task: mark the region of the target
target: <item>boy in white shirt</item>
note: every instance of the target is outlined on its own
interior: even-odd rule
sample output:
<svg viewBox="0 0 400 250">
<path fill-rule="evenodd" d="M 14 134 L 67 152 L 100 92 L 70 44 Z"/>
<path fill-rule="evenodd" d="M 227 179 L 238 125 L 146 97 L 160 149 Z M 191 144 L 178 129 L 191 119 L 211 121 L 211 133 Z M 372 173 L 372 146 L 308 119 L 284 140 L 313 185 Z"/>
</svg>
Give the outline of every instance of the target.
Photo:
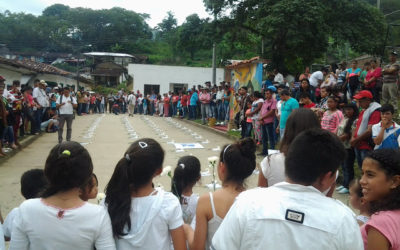
<svg viewBox="0 0 400 250">
<path fill-rule="evenodd" d="M 287 181 L 276 184 L 272 187 L 255 189 L 243 192 L 237 199 L 224 219 L 213 239 L 213 249 L 222 250 L 244 249 L 248 250 L 263 249 L 320 249 L 363 250 L 363 244 L 359 227 L 353 214 L 350 209 L 340 202 L 325 196 L 335 183 L 337 172 L 345 156 L 345 149 L 336 135 L 321 129 L 313 129 L 300 133 L 292 143 L 285 160 L 285 166 Z"/>
<path fill-rule="evenodd" d="M 400 126 L 396 123 L 393 120 L 394 109 L 393 105 L 389 104 L 383 104 L 380 110 L 381 112 L 381 122 L 376 124 L 372 126 L 372 137 L 375 144 L 375 150 L 380 149 L 386 148 L 399 149 L 400 141 Z"/>
<path fill-rule="evenodd" d="M 68 87 L 63 89 L 63 94 L 57 100 L 56 105 L 59 110 L 59 122 L 58 137 L 58 141 L 60 144 L 63 140 L 62 134 L 63 134 L 64 123 L 66 122 L 67 124 L 67 131 L 66 140 L 69 141 L 71 140 L 72 130 L 72 122 L 74 118 L 73 108 L 77 108 L 77 102 L 75 97 L 70 96 L 70 91 Z"/>
</svg>

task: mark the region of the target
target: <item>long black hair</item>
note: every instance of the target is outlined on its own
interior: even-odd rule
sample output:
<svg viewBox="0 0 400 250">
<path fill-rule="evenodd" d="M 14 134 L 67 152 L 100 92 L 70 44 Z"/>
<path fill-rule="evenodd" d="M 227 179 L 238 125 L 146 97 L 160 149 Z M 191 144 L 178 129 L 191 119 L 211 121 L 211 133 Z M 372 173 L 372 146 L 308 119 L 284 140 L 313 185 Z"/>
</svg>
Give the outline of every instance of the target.
<svg viewBox="0 0 400 250">
<path fill-rule="evenodd" d="M 382 170 L 384 171 L 388 179 L 396 175 L 400 175 L 400 151 L 393 149 L 377 149 L 379 150 L 372 151 L 367 155 L 366 159 L 368 158 L 373 160 L 377 162 Z M 375 213 L 381 211 L 385 211 L 396 210 L 400 209 L 400 185 L 395 188 L 391 190 L 387 196 L 380 200 L 376 201 L 370 201 L 370 212 Z"/>
<path fill-rule="evenodd" d="M 255 153 L 256 149 L 256 145 L 253 139 L 249 138 L 245 138 L 233 144 L 225 145 L 221 151 L 220 156 L 220 162 L 223 162 L 228 170 L 226 178 L 223 182 L 234 182 L 239 186 L 243 186 L 244 180 L 253 173 L 256 166 L 256 158 Z"/>
<path fill-rule="evenodd" d="M 344 128 L 344 133 L 350 135 L 351 137 L 352 133 L 352 126 L 354 122 L 358 117 L 359 113 L 359 110 L 355 103 L 350 103 L 345 106 L 344 109 L 349 108 L 353 109 L 353 116 L 349 118 Z"/>
<path fill-rule="evenodd" d="M 73 188 L 79 188 L 86 183 L 92 178 L 93 166 L 91 158 L 87 150 L 83 146 L 76 142 L 63 142 L 53 147 L 48 156 L 45 165 L 44 174 L 48 181 L 48 185 L 41 197 L 46 198 L 60 192 L 67 191 Z"/>
<path fill-rule="evenodd" d="M 130 216 L 131 204 L 131 196 L 132 192 L 137 191 L 151 181 L 155 173 L 162 168 L 162 164 L 164 159 L 164 151 L 159 143 L 153 139 L 149 138 L 143 138 L 132 143 L 117 164 L 115 168 L 112 176 L 106 188 L 105 192 L 106 196 L 105 200 L 112 223 L 113 234 L 117 237 L 125 235 L 124 228 L 127 224 L 129 231 L 131 228 L 131 220 Z"/>
<path fill-rule="evenodd" d="M 200 172 L 201 168 L 200 162 L 197 157 L 193 156 L 182 156 L 178 161 L 178 163 L 174 171 L 174 175 L 172 179 L 171 188 L 171 192 L 178 197 L 181 202 L 181 196 L 184 189 L 195 184 L 199 180 L 201 176 Z"/>
<path fill-rule="evenodd" d="M 304 130 L 316 128 L 321 128 L 321 125 L 315 113 L 309 109 L 301 108 L 293 111 L 288 118 L 286 123 L 284 135 L 280 147 L 280 151 L 286 156 L 288 149 L 290 145 L 297 135 L 304 131 Z"/>
</svg>

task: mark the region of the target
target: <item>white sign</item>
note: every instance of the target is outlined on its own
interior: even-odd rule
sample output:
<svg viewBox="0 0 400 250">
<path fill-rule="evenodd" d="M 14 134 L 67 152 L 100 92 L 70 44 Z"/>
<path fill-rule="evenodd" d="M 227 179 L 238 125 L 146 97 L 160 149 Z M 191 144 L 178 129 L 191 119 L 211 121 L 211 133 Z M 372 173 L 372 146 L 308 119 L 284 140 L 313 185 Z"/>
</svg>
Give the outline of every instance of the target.
<svg viewBox="0 0 400 250">
<path fill-rule="evenodd" d="M 199 143 L 174 143 L 174 144 L 177 150 L 178 149 L 198 149 L 205 148 Z"/>
</svg>

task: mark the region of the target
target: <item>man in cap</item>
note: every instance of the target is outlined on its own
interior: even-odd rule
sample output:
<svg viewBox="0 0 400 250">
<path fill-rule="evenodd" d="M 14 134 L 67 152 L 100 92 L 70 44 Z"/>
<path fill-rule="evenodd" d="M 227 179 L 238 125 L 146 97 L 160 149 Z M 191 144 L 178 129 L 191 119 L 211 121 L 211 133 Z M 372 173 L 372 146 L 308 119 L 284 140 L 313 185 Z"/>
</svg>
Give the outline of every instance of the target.
<svg viewBox="0 0 400 250">
<path fill-rule="evenodd" d="M 47 86 L 47 83 L 43 80 L 39 81 L 39 86 L 34 88 L 32 96 L 36 105 L 36 110 L 34 111 L 35 123 L 35 134 L 39 133 L 41 131 L 40 128 L 43 116 L 44 113 L 47 107 L 49 107 L 49 99 L 47 95 L 45 90 Z"/>
<path fill-rule="evenodd" d="M 389 59 L 390 57 L 390 63 L 383 68 L 382 72 L 383 76 L 382 97 L 382 104 L 392 104 L 395 110 L 395 112 L 397 112 L 398 104 L 397 97 L 398 99 L 398 85 L 400 66 L 397 62 L 397 57 L 398 55 L 396 51 L 392 51 L 390 54 Z"/>
<path fill-rule="evenodd" d="M 353 98 L 358 101 L 359 107 L 363 109 L 360 113 L 357 121 L 355 130 L 352 138 L 350 142 L 351 146 L 355 148 L 356 157 L 360 170 L 362 165 L 362 162 L 369 151 L 373 150 L 372 143 L 372 126 L 380 122 L 381 118 L 381 115 L 379 110 L 381 106 L 379 103 L 373 101 L 373 96 L 371 92 L 367 90 L 363 90 L 356 94 Z"/>
</svg>

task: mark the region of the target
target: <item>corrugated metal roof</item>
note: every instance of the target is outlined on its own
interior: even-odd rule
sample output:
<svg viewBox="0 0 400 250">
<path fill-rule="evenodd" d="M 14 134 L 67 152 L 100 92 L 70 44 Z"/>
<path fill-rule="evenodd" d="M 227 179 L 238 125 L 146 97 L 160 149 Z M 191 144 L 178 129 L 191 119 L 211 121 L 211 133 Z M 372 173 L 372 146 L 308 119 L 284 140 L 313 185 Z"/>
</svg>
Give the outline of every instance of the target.
<svg viewBox="0 0 400 250">
<path fill-rule="evenodd" d="M 129 54 L 121 53 L 102 52 L 87 52 L 89 53 L 84 53 L 84 55 L 91 56 L 102 56 L 119 57 L 126 57 L 135 58 L 135 56 Z"/>
</svg>

